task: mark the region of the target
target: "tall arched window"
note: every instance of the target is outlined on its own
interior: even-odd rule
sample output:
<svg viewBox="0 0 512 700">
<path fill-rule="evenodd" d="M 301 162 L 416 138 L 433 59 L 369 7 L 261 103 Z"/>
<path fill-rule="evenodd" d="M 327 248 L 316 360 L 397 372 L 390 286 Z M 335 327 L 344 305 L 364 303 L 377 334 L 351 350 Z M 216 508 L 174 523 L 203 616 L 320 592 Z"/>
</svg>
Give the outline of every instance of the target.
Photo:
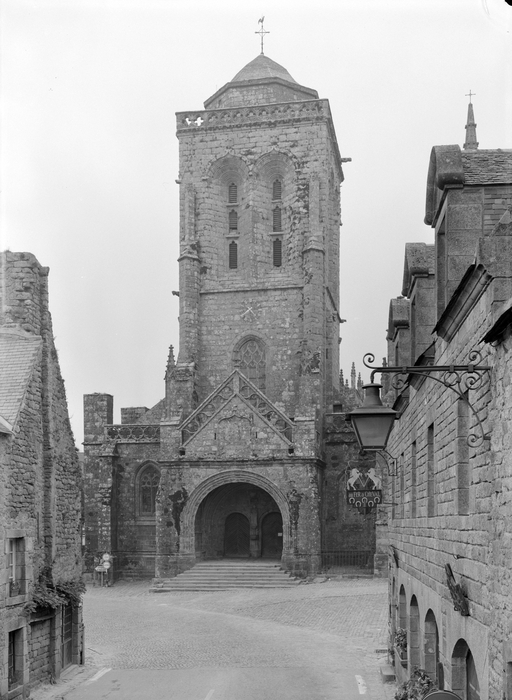
<svg viewBox="0 0 512 700">
<path fill-rule="evenodd" d="M 241 344 L 238 350 L 238 366 L 241 372 L 258 388 L 263 391 L 265 390 L 265 378 L 266 371 L 265 348 L 262 342 L 254 338 L 250 338 Z"/>
<path fill-rule="evenodd" d="M 416 596 L 413 596 L 410 603 L 409 628 L 408 638 L 409 656 L 410 664 L 412 669 L 420 666 L 420 627 L 419 608 Z"/>
<path fill-rule="evenodd" d="M 433 611 L 429 609 L 425 618 L 424 641 L 424 668 L 434 682 L 437 683 L 438 679 L 439 653 L 439 636 L 437 624 Z"/>
<path fill-rule="evenodd" d="M 156 511 L 156 498 L 160 476 L 158 469 L 154 465 L 149 465 L 143 469 L 139 477 L 138 488 L 138 506 L 139 516 L 144 517 L 154 516 Z"/>
</svg>

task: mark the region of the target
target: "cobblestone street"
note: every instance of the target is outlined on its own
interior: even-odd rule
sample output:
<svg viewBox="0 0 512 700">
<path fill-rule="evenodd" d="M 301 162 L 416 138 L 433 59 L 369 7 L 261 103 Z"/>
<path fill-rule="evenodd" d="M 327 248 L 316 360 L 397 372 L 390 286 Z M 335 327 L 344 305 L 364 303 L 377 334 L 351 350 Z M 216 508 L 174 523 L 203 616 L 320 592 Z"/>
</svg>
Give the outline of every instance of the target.
<svg viewBox="0 0 512 700">
<path fill-rule="evenodd" d="M 225 695 L 218 687 L 214 695 L 212 680 L 219 669 L 243 671 L 246 675 L 254 670 L 271 683 L 272 674 L 280 674 L 276 682 L 287 683 L 280 670 L 285 669 L 287 675 L 296 677 L 305 686 L 310 682 L 318 692 L 311 698 L 354 697 L 364 695 L 371 700 L 391 700 L 395 686 L 381 682 L 379 666 L 386 661 L 387 632 L 387 581 L 376 579 L 347 579 L 307 584 L 285 589 L 241 589 L 213 592 L 180 592 L 149 594 L 147 582 L 121 582 L 110 588 L 89 588 L 84 599 L 84 616 L 86 627 L 86 666 L 82 680 L 106 669 L 117 671 L 139 669 L 139 678 L 147 670 L 176 670 L 197 669 L 196 677 L 207 669 L 213 699 L 239 700 L 224 689 Z M 110 696 L 98 693 L 102 680 L 81 682 L 76 675 L 74 682 L 53 687 L 54 697 L 66 697 L 70 700 Z M 198 690 L 196 694 L 161 695 L 182 700 L 203 699 L 207 695 Z M 50 697 L 48 689 L 34 693 L 35 699 Z"/>
</svg>

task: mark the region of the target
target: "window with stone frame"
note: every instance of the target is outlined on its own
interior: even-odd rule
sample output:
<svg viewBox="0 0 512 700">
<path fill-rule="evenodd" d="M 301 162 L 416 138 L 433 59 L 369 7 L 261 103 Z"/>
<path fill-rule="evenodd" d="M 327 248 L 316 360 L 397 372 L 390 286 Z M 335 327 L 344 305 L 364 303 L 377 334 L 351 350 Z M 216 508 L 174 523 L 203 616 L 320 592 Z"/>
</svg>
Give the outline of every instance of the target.
<svg viewBox="0 0 512 700">
<path fill-rule="evenodd" d="M 7 539 L 8 572 L 9 588 L 9 596 L 11 597 L 25 594 L 25 540 L 21 537 Z"/>
<path fill-rule="evenodd" d="M 427 517 L 434 517 L 436 513 L 435 473 L 435 439 L 434 424 L 432 424 L 428 427 L 427 434 L 427 471 L 426 475 L 427 479 Z"/>
<path fill-rule="evenodd" d="M 238 367 L 243 374 L 258 388 L 263 391 L 265 390 L 266 378 L 266 366 L 265 347 L 263 343 L 255 338 L 249 338 L 240 345 L 236 354 Z"/>
<path fill-rule="evenodd" d="M 160 478 L 160 474 L 157 468 L 152 465 L 147 465 L 139 476 L 138 493 L 139 516 L 144 517 L 151 517 L 155 515 L 156 511 L 156 499 Z"/>
</svg>

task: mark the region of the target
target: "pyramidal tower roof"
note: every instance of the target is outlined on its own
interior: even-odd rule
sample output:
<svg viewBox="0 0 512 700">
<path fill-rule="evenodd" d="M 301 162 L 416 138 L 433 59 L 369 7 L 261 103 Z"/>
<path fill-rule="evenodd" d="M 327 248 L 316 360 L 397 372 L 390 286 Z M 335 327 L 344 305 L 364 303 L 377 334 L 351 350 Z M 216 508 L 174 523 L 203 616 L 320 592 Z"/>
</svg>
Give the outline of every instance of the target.
<svg viewBox="0 0 512 700">
<path fill-rule="evenodd" d="M 237 73 L 231 82 L 237 82 L 251 80 L 256 80 L 268 78 L 280 78 L 286 81 L 297 84 L 288 71 L 282 66 L 263 54 L 260 54 Z"/>
<path fill-rule="evenodd" d="M 231 108 L 231 107 L 257 105 L 318 99 L 318 94 L 316 90 L 303 86 L 296 82 L 287 69 L 261 53 L 240 70 L 233 79 L 219 90 L 204 103 L 205 109 Z"/>
</svg>

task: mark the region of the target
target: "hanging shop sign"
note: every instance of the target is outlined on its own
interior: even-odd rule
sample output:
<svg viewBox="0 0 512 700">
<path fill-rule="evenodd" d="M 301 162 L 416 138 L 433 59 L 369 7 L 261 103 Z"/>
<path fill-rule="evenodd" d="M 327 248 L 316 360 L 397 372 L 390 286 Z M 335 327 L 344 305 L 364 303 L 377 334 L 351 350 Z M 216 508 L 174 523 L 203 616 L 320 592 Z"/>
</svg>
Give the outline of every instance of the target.
<svg viewBox="0 0 512 700">
<path fill-rule="evenodd" d="M 351 468 L 347 481 L 347 500 L 348 504 L 358 508 L 367 510 L 373 508 L 382 502 L 381 478 L 377 474 L 374 467 L 367 470 L 361 470 L 357 468 Z"/>
</svg>

